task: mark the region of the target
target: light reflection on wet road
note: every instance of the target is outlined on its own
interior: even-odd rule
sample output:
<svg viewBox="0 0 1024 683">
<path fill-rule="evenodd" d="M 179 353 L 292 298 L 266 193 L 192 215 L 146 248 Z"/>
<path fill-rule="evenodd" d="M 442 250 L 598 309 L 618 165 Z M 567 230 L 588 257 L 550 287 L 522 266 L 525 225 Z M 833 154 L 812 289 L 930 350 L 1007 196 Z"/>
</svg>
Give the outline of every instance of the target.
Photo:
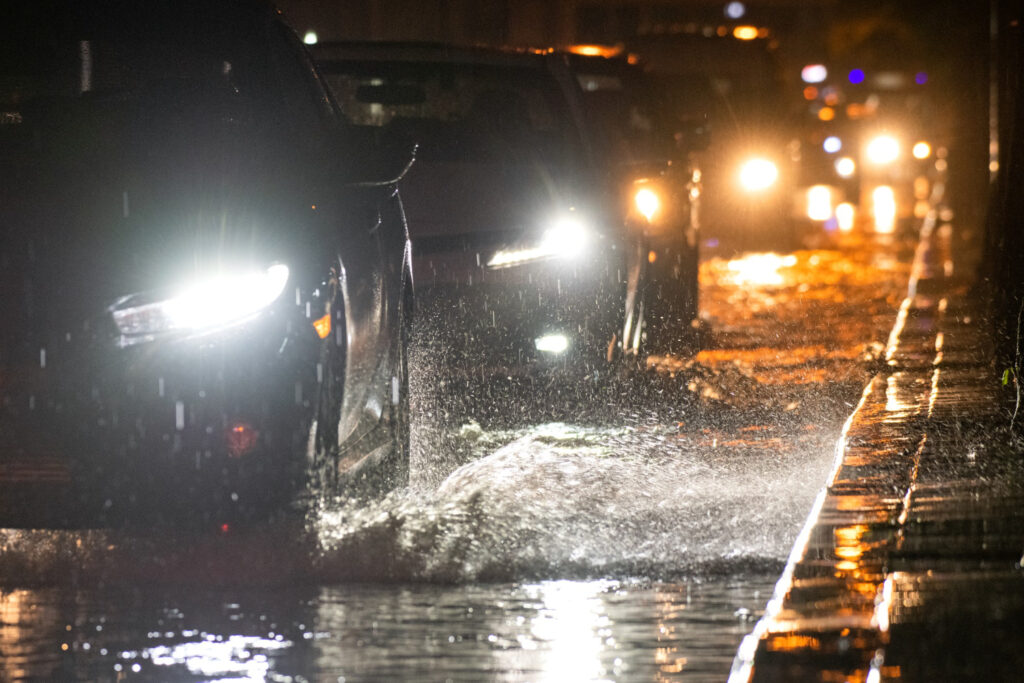
<svg viewBox="0 0 1024 683">
<path fill-rule="evenodd" d="M 654 358 L 646 376 L 569 386 L 452 380 L 421 384 L 416 394 L 414 487 L 370 506 L 329 506 L 303 530 L 285 527 L 254 530 L 224 537 L 146 538 L 119 531 L 0 531 L 0 647 L 5 676 L 112 681 L 127 673 L 135 680 L 379 680 L 383 679 L 478 680 L 723 680 L 737 645 L 759 614 L 808 510 L 832 463 L 832 444 L 867 380 L 905 289 L 910 253 L 902 243 L 876 244 L 852 240 L 841 247 L 769 256 L 707 257 L 702 267 L 702 304 L 711 332 L 695 356 Z"/>
</svg>

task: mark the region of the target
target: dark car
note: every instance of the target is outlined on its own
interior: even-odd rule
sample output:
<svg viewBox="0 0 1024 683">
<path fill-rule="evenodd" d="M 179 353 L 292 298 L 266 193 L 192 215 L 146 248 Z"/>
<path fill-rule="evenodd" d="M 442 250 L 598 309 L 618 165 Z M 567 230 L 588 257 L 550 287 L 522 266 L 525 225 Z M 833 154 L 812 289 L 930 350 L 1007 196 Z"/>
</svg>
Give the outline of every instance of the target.
<svg viewBox="0 0 1024 683">
<path fill-rule="evenodd" d="M 581 88 L 584 108 L 597 133 L 596 146 L 614 187 L 620 188 L 622 209 L 634 229 L 643 233 L 648 250 L 645 307 L 645 335 L 649 349 L 663 351 L 689 341 L 686 333 L 698 318 L 699 232 L 700 175 L 689 154 L 703 147 L 705 140 L 699 127 L 685 126 L 673 117 L 671 105 L 663 91 L 636 58 L 621 53 L 619 49 L 593 45 L 579 45 L 570 49 L 569 64 Z"/>
<path fill-rule="evenodd" d="M 737 27 L 712 33 L 691 32 L 684 26 L 634 37 L 627 45 L 645 60 L 681 122 L 709 119 L 711 131 L 709 149 L 698 157 L 702 183 L 701 214 L 706 237 L 728 237 L 730 244 L 756 248 L 777 248 L 800 237 L 800 226 L 793 220 L 804 211 L 797 188 L 799 177 L 798 149 L 793 144 L 798 136 L 793 123 L 773 40 L 752 27 Z"/>
<path fill-rule="evenodd" d="M 640 234 L 630 232 L 620 207 L 618 189 L 610 187 L 582 107 L 579 89 L 563 54 L 422 44 L 340 43 L 317 45 L 313 53 L 335 98 L 352 122 L 418 142 L 417 162 L 401 183 L 412 239 L 419 319 L 432 323 L 430 333 L 442 339 L 437 352 L 451 355 L 449 365 L 471 372 L 517 372 L 559 368 L 582 374 L 600 373 L 612 359 L 634 357 L 641 346 L 645 252 Z"/>
<path fill-rule="evenodd" d="M 408 238 L 395 183 L 410 161 L 409 153 L 380 151 L 370 138 L 343 124 L 300 43 L 269 4 L 246 2 L 106 2 L 29 3 L 6 15 L 0 30 L 0 240 L 0 386 L 4 458 L 31 459 L 41 452 L 65 454 L 83 499 L 114 510 L 194 508 L 213 516 L 277 510 L 319 483 L 330 487 L 371 478 L 383 487 L 401 484 L 408 474 L 406 335 L 412 300 Z"/>
</svg>

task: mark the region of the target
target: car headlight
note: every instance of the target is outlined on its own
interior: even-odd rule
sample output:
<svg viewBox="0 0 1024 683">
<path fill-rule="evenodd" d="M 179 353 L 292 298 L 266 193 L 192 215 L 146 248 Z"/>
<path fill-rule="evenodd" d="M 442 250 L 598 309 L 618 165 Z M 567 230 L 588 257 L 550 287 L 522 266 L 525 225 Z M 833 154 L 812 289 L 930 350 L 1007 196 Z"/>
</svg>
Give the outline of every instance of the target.
<svg viewBox="0 0 1024 683">
<path fill-rule="evenodd" d="M 835 161 L 834 167 L 838 175 L 843 178 L 848 178 L 852 177 L 856 170 L 856 164 L 852 158 L 843 156 Z"/>
<path fill-rule="evenodd" d="M 249 319 L 270 305 L 281 295 L 288 281 L 289 268 L 282 264 L 274 264 L 265 269 L 225 275 L 188 284 L 164 297 L 148 294 L 137 294 L 122 298 L 109 309 L 118 330 L 124 336 L 139 341 L 150 339 L 157 335 L 174 332 L 193 333 L 220 329 Z"/>
<path fill-rule="evenodd" d="M 778 167 L 774 162 L 761 158 L 756 158 L 745 161 L 740 170 L 739 180 L 743 188 L 752 192 L 763 191 L 775 184 L 779 175 Z"/>
<path fill-rule="evenodd" d="M 487 263 L 488 268 L 497 268 L 508 267 L 542 259 L 559 258 L 570 259 L 578 256 L 585 251 L 590 236 L 590 232 L 585 222 L 576 215 L 559 217 L 544 232 L 535 244 L 516 249 L 505 249 L 497 251 Z"/>
<path fill-rule="evenodd" d="M 900 151 L 900 144 L 895 138 L 889 135 L 881 135 L 872 139 L 868 144 L 866 150 L 866 154 L 869 161 L 878 165 L 883 165 L 891 163 L 899 157 Z"/>
<path fill-rule="evenodd" d="M 661 201 L 657 193 L 652 189 L 648 187 L 641 187 L 634 195 L 634 203 L 638 211 L 646 218 L 648 222 L 652 221 L 654 216 L 661 210 Z"/>
</svg>

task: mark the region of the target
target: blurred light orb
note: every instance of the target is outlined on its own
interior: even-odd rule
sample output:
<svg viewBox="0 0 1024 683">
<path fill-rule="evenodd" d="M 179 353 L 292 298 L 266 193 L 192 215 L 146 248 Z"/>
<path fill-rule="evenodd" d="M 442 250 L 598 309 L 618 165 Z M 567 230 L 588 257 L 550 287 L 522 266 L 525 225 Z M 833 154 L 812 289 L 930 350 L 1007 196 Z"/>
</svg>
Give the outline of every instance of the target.
<svg viewBox="0 0 1024 683">
<path fill-rule="evenodd" d="M 836 153 L 842 149 L 842 142 L 840 138 L 836 136 L 828 136 L 823 143 L 823 149 L 828 153 Z"/>
<path fill-rule="evenodd" d="M 872 207 L 876 232 L 888 234 L 894 232 L 896 220 L 896 203 L 894 189 L 889 186 L 877 186 L 872 193 Z"/>
<path fill-rule="evenodd" d="M 736 26 L 733 30 L 733 36 L 740 40 L 753 40 L 757 38 L 759 34 L 757 27 L 753 26 Z"/>
<path fill-rule="evenodd" d="M 927 159 L 932 153 L 931 147 L 926 141 L 918 141 L 912 149 L 912 153 L 915 159 L 922 160 Z"/>
<path fill-rule="evenodd" d="M 893 137 L 889 135 L 881 135 L 872 139 L 867 146 L 866 153 L 869 160 L 875 164 L 882 165 L 891 163 L 899 157 L 900 149 L 899 142 Z"/>
<path fill-rule="evenodd" d="M 856 169 L 856 165 L 854 161 L 851 157 L 842 157 L 837 159 L 834 166 L 837 174 L 843 178 L 848 178 L 852 176 Z"/>
<path fill-rule="evenodd" d="M 823 185 L 815 185 L 808 190 L 807 197 L 807 215 L 809 219 L 816 221 L 827 221 L 832 215 L 832 193 L 830 187 Z"/>
<path fill-rule="evenodd" d="M 744 163 L 740 171 L 740 183 L 746 190 L 755 192 L 765 190 L 774 185 L 778 178 L 779 172 L 775 163 L 767 159 L 755 158 Z"/>
<path fill-rule="evenodd" d="M 849 72 L 848 77 L 849 82 L 853 84 L 859 84 L 864 82 L 865 78 L 865 72 L 861 69 L 854 69 Z"/>
<path fill-rule="evenodd" d="M 850 202 L 844 202 L 837 205 L 835 213 L 840 232 L 849 232 L 853 230 L 855 219 L 855 208 Z"/>
<path fill-rule="evenodd" d="M 746 8 L 743 2 L 734 1 L 727 4 L 725 10 L 725 16 L 731 19 L 739 19 L 745 15 L 746 12 Z"/>
<path fill-rule="evenodd" d="M 923 72 L 918 72 L 915 76 L 915 82 L 919 85 L 925 85 L 928 81 L 928 73 L 921 71 Z"/>
<path fill-rule="evenodd" d="M 826 80 L 828 75 L 827 68 L 821 64 L 811 64 L 803 67 L 801 75 L 802 80 L 806 83 L 820 83 Z"/>
<path fill-rule="evenodd" d="M 309 45 L 314 45 L 318 43 L 318 37 L 315 31 L 311 30 L 307 30 L 303 37 L 304 44 Z"/>
<path fill-rule="evenodd" d="M 824 121 L 832 121 L 835 117 L 835 111 L 832 107 L 826 106 L 821 108 L 818 112 L 818 116 L 819 120 Z"/>
</svg>

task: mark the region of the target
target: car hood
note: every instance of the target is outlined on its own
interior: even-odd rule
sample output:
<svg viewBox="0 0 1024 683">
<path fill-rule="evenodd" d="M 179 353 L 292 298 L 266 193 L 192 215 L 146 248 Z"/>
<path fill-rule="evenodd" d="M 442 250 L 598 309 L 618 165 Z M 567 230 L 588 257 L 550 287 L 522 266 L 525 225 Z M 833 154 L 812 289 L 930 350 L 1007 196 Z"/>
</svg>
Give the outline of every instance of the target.
<svg viewBox="0 0 1024 683">
<path fill-rule="evenodd" d="M 456 238 L 473 243 L 489 243 L 503 236 L 542 231 L 546 224 L 562 213 L 592 206 L 595 183 L 580 170 L 560 166 L 471 162 L 439 162 L 418 160 L 399 184 L 413 244 L 431 243 Z"/>
</svg>

